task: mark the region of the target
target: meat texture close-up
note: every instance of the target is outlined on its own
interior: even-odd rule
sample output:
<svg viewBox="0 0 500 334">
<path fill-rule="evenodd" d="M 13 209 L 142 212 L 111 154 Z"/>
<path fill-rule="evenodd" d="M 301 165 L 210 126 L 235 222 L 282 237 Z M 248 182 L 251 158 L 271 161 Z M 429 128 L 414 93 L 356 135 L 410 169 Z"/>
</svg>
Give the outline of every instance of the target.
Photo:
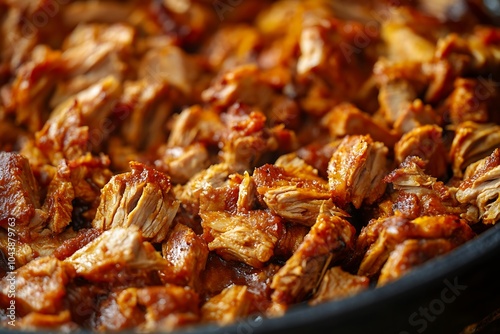
<svg viewBox="0 0 500 334">
<path fill-rule="evenodd" d="M 15 325 L 17 330 L 166 332 L 209 324 L 223 327 L 251 316 L 280 317 L 298 305 L 308 307 L 348 298 L 392 283 L 429 261 L 452 252 L 500 222 L 500 23 L 485 3 L 477 0 L 361 1 L 331 0 L 226 1 L 190 0 L 64 0 L 0 0 L 0 329 Z"/>
</svg>

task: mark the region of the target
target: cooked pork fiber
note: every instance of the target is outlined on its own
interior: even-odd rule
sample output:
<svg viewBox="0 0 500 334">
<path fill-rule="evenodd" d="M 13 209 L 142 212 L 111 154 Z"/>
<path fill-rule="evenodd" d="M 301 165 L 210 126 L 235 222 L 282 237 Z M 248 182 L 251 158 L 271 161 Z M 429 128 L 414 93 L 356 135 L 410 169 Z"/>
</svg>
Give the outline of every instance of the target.
<svg viewBox="0 0 500 334">
<path fill-rule="evenodd" d="M 195 0 L 124 0 L 54 1 L 0 0 L 0 305 L 4 310 L 10 303 L 8 278 L 16 275 L 16 329 L 33 331 L 146 332 L 189 331 L 193 325 L 224 326 L 253 317 L 279 317 L 299 304 L 308 307 L 353 297 L 364 291 L 388 285 L 435 258 L 445 256 L 500 221 L 500 85 L 500 29 L 481 0 L 355 1 L 302 0 L 221 1 Z M 9 326 L 5 311 L 0 311 L 0 332 Z"/>
</svg>

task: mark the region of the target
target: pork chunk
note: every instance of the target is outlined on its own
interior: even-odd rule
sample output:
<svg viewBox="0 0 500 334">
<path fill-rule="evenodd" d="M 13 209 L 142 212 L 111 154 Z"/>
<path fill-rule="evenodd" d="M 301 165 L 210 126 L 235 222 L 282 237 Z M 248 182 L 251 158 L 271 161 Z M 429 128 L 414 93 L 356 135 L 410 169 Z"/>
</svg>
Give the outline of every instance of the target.
<svg viewBox="0 0 500 334">
<path fill-rule="evenodd" d="M 478 208 L 478 215 L 477 220 L 481 219 L 486 224 L 496 224 L 500 219 L 500 149 L 497 148 L 490 156 L 469 167 L 466 171 L 467 178 L 460 184 L 456 195 L 458 202 L 466 204 L 470 204 Z"/>
<path fill-rule="evenodd" d="M 239 213 L 234 215 L 224 211 L 215 211 L 201 212 L 202 224 L 204 231 L 204 237 L 207 242 L 210 250 L 214 251 L 226 260 L 235 260 L 243 262 L 256 268 L 260 268 L 273 256 L 275 246 L 279 238 L 282 228 L 282 222 L 280 218 L 268 211 L 260 210 L 254 210 L 247 213 Z"/>
<path fill-rule="evenodd" d="M 95 218 L 92 224 L 94 228 L 105 230 L 118 227 L 127 227 L 134 225 L 140 228 L 143 237 L 154 242 L 160 242 L 164 240 L 179 206 L 179 203 L 170 192 L 171 186 L 169 178 L 160 172 L 137 162 L 130 162 L 131 172 L 114 176 L 102 190 L 100 204 Z"/>
<path fill-rule="evenodd" d="M 46 219 L 46 214 L 40 210 L 40 199 L 38 187 L 33 174 L 29 163 L 27 159 L 21 155 L 14 153 L 0 152 L 0 226 L 6 229 L 15 225 L 17 233 L 21 239 L 29 238 L 31 232 L 39 231 L 43 226 Z"/>
<path fill-rule="evenodd" d="M 117 227 L 104 232 L 98 237 L 80 249 L 64 260 L 65 263 L 72 264 L 76 271 L 77 275 L 94 282 L 111 282 L 115 281 L 120 273 L 134 274 L 134 270 L 141 270 L 144 272 L 151 272 L 165 269 L 168 264 L 154 248 L 149 242 L 144 242 L 140 232 L 137 228 L 130 227 L 128 228 Z"/>
<path fill-rule="evenodd" d="M 252 301 L 252 295 L 246 286 L 237 285 L 233 285 L 225 289 L 219 294 L 209 299 L 201 308 L 202 320 L 209 322 L 216 322 L 220 325 L 227 325 L 234 322 L 239 319 L 243 318 L 248 315 L 251 308 Z"/>
<path fill-rule="evenodd" d="M 272 295 L 272 300 L 277 303 L 287 305 L 302 301 L 307 295 L 316 289 L 328 265 L 333 261 L 340 260 L 344 252 L 354 247 L 355 229 L 353 226 L 338 214 L 338 210 L 330 199 L 322 204 L 320 213 L 315 223 L 300 245 L 296 252 L 289 258 L 285 264 L 275 275 L 272 282 L 271 287 L 274 291 Z"/>
<path fill-rule="evenodd" d="M 343 207 L 351 203 L 357 208 L 361 207 L 362 203 L 372 204 L 384 193 L 386 185 L 383 181 L 386 171 L 386 157 L 389 150 L 382 143 L 373 141 L 370 136 L 347 136 L 341 143 L 330 159 L 328 170 L 329 187 L 332 193 L 332 198 L 337 205 Z"/>
<path fill-rule="evenodd" d="M 315 294 L 309 302 L 312 305 L 316 305 L 327 301 L 343 299 L 357 294 L 369 288 L 369 278 L 362 276 L 354 275 L 344 271 L 341 267 L 333 267 L 326 272 Z"/>
<path fill-rule="evenodd" d="M 182 224 L 177 224 L 170 234 L 168 238 L 162 245 L 162 255 L 169 263 L 168 268 L 161 273 L 161 277 L 163 281 L 172 283 L 183 286 L 188 286 L 195 289 L 199 286 L 200 273 L 204 270 L 208 256 L 209 250 L 206 241 L 194 233 L 192 229 Z"/>
<path fill-rule="evenodd" d="M 66 284 L 76 275 L 72 265 L 58 260 L 52 257 L 41 257 L 33 260 L 24 266 L 9 274 L 0 281 L 0 305 L 5 309 L 10 303 L 9 301 L 13 283 L 15 287 L 14 290 L 16 310 L 20 316 L 33 312 L 39 312 L 47 314 L 55 314 L 63 310 L 63 299 L 66 294 Z"/>
</svg>

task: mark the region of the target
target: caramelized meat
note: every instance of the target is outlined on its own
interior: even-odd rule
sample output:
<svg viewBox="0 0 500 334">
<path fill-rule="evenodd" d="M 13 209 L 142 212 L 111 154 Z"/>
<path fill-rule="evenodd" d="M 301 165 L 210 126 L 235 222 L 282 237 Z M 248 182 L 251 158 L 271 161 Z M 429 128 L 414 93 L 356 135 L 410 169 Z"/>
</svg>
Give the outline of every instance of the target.
<svg viewBox="0 0 500 334">
<path fill-rule="evenodd" d="M 316 289 L 326 269 L 331 262 L 339 260 L 345 252 L 350 250 L 354 245 L 355 231 L 354 227 L 341 216 L 332 201 L 328 200 L 322 204 L 320 213 L 315 223 L 300 245 L 296 252 L 288 259 L 286 263 L 276 274 L 273 278 L 271 286 L 275 291 L 272 296 L 273 301 L 282 304 L 289 305 L 303 300 L 307 295 Z"/>
<path fill-rule="evenodd" d="M 24 157 L 15 153 L 0 152 L 0 226 L 6 229 L 10 227 L 16 226 L 16 232 L 21 239 L 28 240 L 31 232 L 40 231 L 46 219 L 46 214 L 40 210 L 40 197 L 38 187 L 33 174 L 28 160 Z"/>
<path fill-rule="evenodd" d="M 500 115 L 497 106 L 500 102 L 500 31 L 480 0 L 356 1 L 303 0 L 224 1 L 192 0 L 108 0 L 104 1 L 0 0 L 0 307 L 0 327 L 8 324 L 5 309 L 15 298 L 17 323 L 20 330 L 168 332 L 187 329 L 191 325 L 226 326 L 250 316 L 277 317 L 301 302 L 307 306 L 348 297 L 390 283 L 435 257 L 444 256 L 500 220 Z M 12 275 L 16 276 L 16 297 L 9 296 Z"/>
<path fill-rule="evenodd" d="M 168 282 L 183 286 L 189 286 L 196 289 L 200 283 L 199 279 L 201 273 L 205 268 L 206 263 L 209 251 L 207 244 L 204 239 L 195 234 L 190 228 L 182 224 L 177 224 L 171 232 L 168 239 L 162 245 L 162 255 L 169 263 L 167 269 L 161 272 L 162 280 Z"/>
<path fill-rule="evenodd" d="M 382 181 L 386 171 L 386 158 L 388 151 L 386 147 L 380 142 L 373 142 L 370 136 L 347 136 L 340 144 L 336 151 L 333 154 L 329 163 L 328 170 L 329 187 L 332 193 L 332 198 L 337 205 L 343 207 L 351 203 L 357 208 L 361 207 L 362 203 L 371 204 L 375 202 L 385 191 L 385 183 Z"/>
<path fill-rule="evenodd" d="M 41 257 L 31 261 L 27 264 L 5 277 L 0 282 L 0 303 L 5 310 L 10 304 L 9 300 L 12 293 L 12 278 L 15 285 L 14 293 L 15 297 L 16 312 L 22 316 L 32 312 L 38 312 L 46 314 L 56 314 L 63 310 L 63 299 L 66 293 L 66 284 L 76 275 L 72 265 L 58 260 L 52 257 Z"/>
<path fill-rule="evenodd" d="M 442 137 L 442 129 L 435 125 L 428 125 L 424 126 L 418 127 L 408 132 L 395 144 L 394 149 L 395 159 L 398 164 L 401 164 L 408 156 L 416 156 L 427 162 L 426 167 L 426 171 L 431 175 L 438 178 L 446 175 L 447 169 L 446 149 L 445 149 Z"/>
<path fill-rule="evenodd" d="M 80 249 L 63 261 L 74 266 L 77 275 L 95 282 L 113 282 L 120 273 L 127 273 L 133 275 L 134 271 L 141 270 L 148 272 L 166 268 L 167 263 L 149 242 L 144 242 L 140 232 L 135 228 L 127 228 L 117 227 L 104 232 L 98 237 Z"/>
<path fill-rule="evenodd" d="M 489 157 L 481 160 L 477 163 L 470 166 L 466 171 L 466 178 L 460 185 L 456 195 L 457 200 L 461 203 L 469 203 L 478 208 L 478 214 L 472 222 L 476 222 L 480 219 L 486 224 L 494 224 L 500 220 L 500 149 L 497 148 Z"/>
<path fill-rule="evenodd" d="M 165 239 L 178 208 L 179 204 L 170 192 L 171 186 L 169 178 L 165 175 L 151 168 L 141 164 L 132 162 L 130 165 L 132 172 L 114 176 L 102 190 L 101 199 L 95 218 L 92 224 L 94 228 L 105 230 L 118 227 L 128 227 L 132 225 L 139 227 L 143 237 L 154 242 L 160 242 Z"/>
<path fill-rule="evenodd" d="M 359 293 L 367 289 L 369 285 L 369 279 L 362 276 L 353 275 L 344 271 L 339 267 L 333 267 L 326 272 L 315 294 L 309 303 L 312 305 L 316 305 L 327 301 L 336 300 L 349 297 Z"/>
<path fill-rule="evenodd" d="M 298 169 L 296 163 L 301 160 L 297 158 L 286 164 L 283 160 L 277 165 L 265 165 L 256 169 L 253 175 L 259 196 L 266 205 L 276 214 L 290 221 L 312 227 L 319 213 L 322 202 L 330 197 L 327 182 L 317 175 L 317 171 L 303 162 L 299 162 Z M 279 167 L 280 163 L 285 167 Z"/>
<path fill-rule="evenodd" d="M 475 162 L 490 155 L 495 149 L 500 146 L 500 126 L 495 124 L 479 124 L 468 121 L 460 124 L 455 131 L 455 136 L 450 150 L 450 154 L 454 175 L 461 178 L 466 167 Z"/>
<path fill-rule="evenodd" d="M 435 178 L 428 175 L 424 171 L 426 164 L 423 160 L 416 156 L 408 156 L 400 166 L 384 178 L 386 182 L 391 183 L 395 192 L 391 195 L 394 198 L 392 207 L 393 211 L 409 218 L 416 218 L 420 216 L 430 215 L 451 214 L 461 214 L 463 209 L 456 200 L 454 195 L 454 191 Z"/>
<path fill-rule="evenodd" d="M 281 233 L 282 225 L 281 219 L 268 211 L 260 210 L 257 210 L 246 213 L 239 213 L 235 215 L 222 211 L 202 212 L 201 215 L 204 232 L 204 237 L 207 242 L 210 250 L 214 251 L 226 260 L 235 260 L 243 262 L 251 266 L 258 268 L 262 267 L 274 254 L 274 249 Z"/>
<path fill-rule="evenodd" d="M 248 315 L 251 309 L 252 299 L 252 295 L 246 286 L 234 285 L 225 289 L 219 294 L 209 299 L 201 308 L 202 318 L 205 321 L 212 322 L 216 322 L 221 325 L 226 325 L 234 322 L 239 319 L 243 318 Z"/>
<path fill-rule="evenodd" d="M 364 256 L 359 268 L 358 274 L 373 277 L 379 274 L 384 265 L 395 249 L 396 245 L 401 244 L 406 240 L 413 239 L 431 240 L 440 239 L 445 239 L 450 241 L 454 247 L 458 246 L 474 237 L 474 233 L 466 222 L 455 216 L 449 215 L 443 215 L 439 216 L 424 216 L 411 220 L 398 216 L 389 217 L 371 221 L 367 226 L 363 228 L 357 242 L 357 248 Z M 434 257 L 443 253 L 444 251 L 433 252 L 429 251 L 430 256 Z M 417 260 L 414 264 L 419 264 Z"/>
</svg>

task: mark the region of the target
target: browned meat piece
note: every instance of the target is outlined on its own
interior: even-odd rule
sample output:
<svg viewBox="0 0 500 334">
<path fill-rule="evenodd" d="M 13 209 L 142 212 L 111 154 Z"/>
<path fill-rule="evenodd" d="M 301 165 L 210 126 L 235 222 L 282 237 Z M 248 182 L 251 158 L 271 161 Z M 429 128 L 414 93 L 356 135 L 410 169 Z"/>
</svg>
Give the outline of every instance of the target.
<svg viewBox="0 0 500 334">
<path fill-rule="evenodd" d="M 82 248 L 99 236 L 101 232 L 95 229 L 91 228 L 89 229 L 83 229 L 79 230 L 76 236 L 67 238 L 62 242 L 60 246 L 55 249 L 52 255 L 58 259 L 63 260 L 70 256 L 78 250 Z"/>
<path fill-rule="evenodd" d="M 293 255 L 297 250 L 302 242 L 303 242 L 304 238 L 308 233 L 310 229 L 304 225 L 292 224 L 285 225 L 283 233 L 278 242 L 275 248 L 275 257 L 281 257 L 287 259 Z"/>
<path fill-rule="evenodd" d="M 185 205 L 189 207 L 193 213 L 198 213 L 200 204 L 200 195 L 204 189 L 215 188 L 221 187 L 227 183 L 229 175 L 233 173 L 230 167 L 226 164 L 225 163 L 212 165 L 206 169 L 201 171 L 195 175 L 183 186 L 179 186 L 174 189 L 176 197 L 179 200 Z"/>
<path fill-rule="evenodd" d="M 302 301 L 304 297 L 315 290 L 319 283 L 328 265 L 333 261 L 339 260 L 344 253 L 354 247 L 355 229 L 353 226 L 339 215 L 338 209 L 330 199 L 322 204 L 321 209 L 316 222 L 312 227 L 297 250 L 292 256 L 273 278 L 271 286 L 275 291 L 272 296 L 272 300 L 277 303 L 287 305 Z"/>
<path fill-rule="evenodd" d="M 439 239 L 431 240 L 423 239 L 419 240 L 413 239 L 408 239 L 397 245 L 390 254 L 380 273 L 380 276 L 378 280 L 378 286 L 382 286 L 399 278 L 420 265 L 433 258 L 447 253 L 458 246 L 458 245 L 447 239 Z"/>
<path fill-rule="evenodd" d="M 343 299 L 357 294 L 367 289 L 369 285 L 369 281 L 368 277 L 353 275 L 347 272 L 343 271 L 341 267 L 333 267 L 326 272 L 319 287 L 310 301 L 309 304 L 316 305 L 327 301 Z"/>
<path fill-rule="evenodd" d="M 280 267 L 274 263 L 261 268 L 255 268 L 240 262 L 226 261 L 214 253 L 210 253 L 205 270 L 201 273 L 203 300 L 207 300 L 219 294 L 225 289 L 234 285 L 247 286 L 249 292 L 253 294 L 254 300 L 252 307 L 251 313 L 265 313 L 266 310 L 270 303 L 270 297 L 272 292 L 270 285 L 273 277 Z"/>
<path fill-rule="evenodd" d="M 255 208 L 257 200 L 257 196 L 256 185 L 254 179 L 246 171 L 243 176 L 239 185 L 238 193 L 238 197 L 236 205 L 238 212 L 246 213 Z"/>
<path fill-rule="evenodd" d="M 411 26 L 411 22 L 402 22 L 407 14 L 404 8 L 400 10 L 396 8 L 391 8 L 390 20 L 383 22 L 382 27 L 381 36 L 387 46 L 388 58 L 392 61 L 426 62 L 432 60 L 435 50 L 434 44 L 423 36 L 419 35 L 418 31 Z M 429 18 L 426 23 L 429 23 Z M 415 20 L 418 18 L 412 18 Z"/>
<path fill-rule="evenodd" d="M 73 28 L 82 23 L 98 22 L 103 23 L 126 22 L 134 9 L 138 9 L 131 3 L 101 2 L 72 2 L 61 8 L 62 12 L 62 19 L 66 26 Z"/>
<path fill-rule="evenodd" d="M 376 141 L 382 142 L 388 147 L 392 147 L 398 139 L 398 135 L 394 133 L 383 124 L 377 123 L 370 115 L 363 112 L 350 103 L 342 103 L 336 107 L 325 116 L 322 121 L 322 124 L 328 128 L 331 136 L 334 137 L 343 137 L 346 135 L 359 135 L 368 134 Z"/>
<path fill-rule="evenodd" d="M 199 320 L 198 295 L 191 289 L 168 284 L 165 286 L 157 286 L 141 288 L 130 288 L 111 294 L 107 299 L 102 302 L 96 315 L 95 328 L 102 331 L 134 329 L 142 331 L 171 331 L 184 325 L 190 324 Z"/>
<path fill-rule="evenodd" d="M 336 150 L 340 144 L 343 139 L 336 139 L 338 140 L 329 141 L 325 143 L 321 142 L 315 142 L 307 145 L 300 148 L 296 151 L 297 156 L 302 159 L 308 164 L 317 169 L 319 175 L 326 179 L 328 176 L 328 172 L 327 172 L 329 161 Z"/>
<path fill-rule="evenodd" d="M 17 314 L 22 316 L 32 312 L 39 312 L 47 314 L 55 314 L 62 311 L 63 303 L 63 299 L 66 293 L 65 285 L 74 277 L 75 272 L 71 264 L 65 263 L 54 258 L 50 257 L 41 257 L 33 260 L 24 266 L 9 274 L 0 281 L 0 305 L 5 310 L 10 303 L 12 292 L 12 284 L 15 285 L 14 297 Z"/>
<path fill-rule="evenodd" d="M 219 76 L 215 82 L 207 89 L 203 92 L 202 97 L 205 102 L 209 103 L 217 109 L 223 110 L 236 103 L 258 107 L 263 110 L 267 109 L 271 102 L 274 94 L 273 90 L 263 77 L 264 72 L 261 72 L 255 64 L 248 64 L 236 67 Z"/>
<path fill-rule="evenodd" d="M 202 320 L 209 322 L 216 322 L 220 325 L 227 325 L 245 317 L 249 315 L 253 301 L 252 295 L 246 286 L 237 285 L 233 285 L 225 289 L 219 294 L 209 299 L 201 308 Z"/>
<path fill-rule="evenodd" d="M 227 135 L 223 140 L 223 148 L 221 154 L 222 160 L 234 170 L 241 173 L 245 171 L 249 171 L 258 165 L 261 158 L 264 154 L 278 149 L 278 143 L 268 131 L 265 127 L 266 117 L 260 112 L 252 112 L 247 116 L 228 116 L 228 131 Z"/>
<path fill-rule="evenodd" d="M 2 269 L 6 272 L 11 271 L 22 266 L 26 264 L 35 258 L 37 254 L 35 252 L 29 244 L 16 240 L 14 256 L 14 263 L 12 269 L 8 263 L 7 257 L 3 258 L 0 257 L 0 268 L 2 267 L 4 268 L 0 269 L 0 277 L 3 277 Z M 10 239 L 11 253 L 12 255 L 12 247 L 13 243 L 12 233 L 13 231 L 11 229 L 11 239 L 9 238 L 8 231 L 0 227 L 0 252 L 5 255 L 9 254 L 9 240 Z"/>
<path fill-rule="evenodd" d="M 480 81 L 473 79 L 457 78 L 454 83 L 454 90 L 446 100 L 443 109 L 444 117 L 449 120 L 452 124 L 458 125 L 463 122 L 470 121 L 480 123 L 485 123 L 489 121 L 488 108 L 488 101 L 492 94 L 487 89 L 487 87 L 482 86 Z M 488 98 L 484 99 L 486 95 Z"/>
<path fill-rule="evenodd" d="M 358 275 L 373 277 L 379 274 L 390 255 L 397 245 L 409 239 L 448 239 L 455 247 L 473 238 L 475 234 L 464 220 L 452 215 L 442 215 L 440 216 L 424 216 L 411 220 L 398 216 L 394 216 L 371 221 L 367 226 L 363 228 L 358 239 L 357 246 L 357 252 L 364 255 L 363 259 L 358 271 Z"/>
<path fill-rule="evenodd" d="M 456 195 L 457 200 L 461 203 L 467 204 L 471 204 L 478 209 L 477 215 L 470 221 L 473 223 L 481 219 L 484 224 L 494 224 L 500 220 L 500 149 L 497 148 L 489 157 L 481 160 L 477 163 L 470 166 L 466 171 L 465 179 L 460 185 Z M 468 220 L 472 218 L 467 217 Z"/>
<path fill-rule="evenodd" d="M 207 80 L 204 80 L 202 76 L 203 72 L 201 67 L 193 56 L 190 56 L 181 49 L 168 44 L 161 47 L 155 47 L 148 51 L 141 60 L 138 71 L 139 78 L 144 79 L 148 82 L 157 84 L 166 83 L 188 96 L 193 103 L 200 101 L 201 91 L 205 88 Z"/>
<path fill-rule="evenodd" d="M 171 331 L 182 326 L 192 324 L 199 321 L 199 298 L 197 293 L 193 290 L 188 288 L 171 285 L 166 286 L 143 288 L 137 290 L 137 303 L 146 310 L 146 323 L 140 327 L 142 330 L 151 331 Z"/>
<path fill-rule="evenodd" d="M 438 178 L 446 176 L 447 170 L 447 152 L 444 146 L 442 135 L 442 129 L 435 125 L 424 125 L 416 128 L 403 135 L 394 147 L 395 162 L 401 164 L 408 156 L 417 156 L 427 162 L 425 170 L 430 175 Z"/>
<path fill-rule="evenodd" d="M 92 282 L 114 282 L 118 275 L 133 275 L 135 271 L 140 270 L 144 273 L 151 273 L 157 270 L 163 270 L 167 265 L 167 263 L 149 242 L 144 242 L 140 232 L 132 226 L 127 229 L 119 227 L 104 232 L 98 237 L 80 249 L 64 260 L 65 263 L 72 264 L 76 271 L 77 275 L 83 277 Z"/>
<path fill-rule="evenodd" d="M 165 97 L 171 95 L 166 81 L 150 82 L 144 79 L 139 81 L 130 81 L 125 83 L 123 94 L 115 108 L 119 120 L 123 121 L 121 128 L 121 134 L 126 143 L 137 149 L 146 149 L 152 146 L 162 144 L 166 139 L 165 129 L 167 120 L 172 112 L 172 101 L 167 101 Z"/>
<path fill-rule="evenodd" d="M 173 183 L 177 183 L 184 184 L 195 175 L 210 166 L 209 153 L 205 147 L 205 146 L 199 143 L 196 143 L 185 147 L 169 147 L 166 145 L 162 145 L 157 151 L 159 158 L 155 162 L 155 166 L 160 170 L 169 175 Z"/>
<path fill-rule="evenodd" d="M 195 289 L 199 286 L 200 273 L 204 270 L 209 251 L 206 241 L 194 233 L 192 229 L 182 224 L 177 224 L 170 234 L 168 239 L 162 245 L 162 255 L 168 262 L 168 268 L 160 273 L 162 281 L 184 286 L 188 286 Z"/>
<path fill-rule="evenodd" d="M 418 127 L 426 125 L 440 124 L 441 122 L 440 115 L 436 112 L 433 109 L 430 105 L 424 105 L 422 101 L 417 99 L 400 111 L 398 119 L 394 123 L 393 125 L 395 132 L 402 134 L 406 133 Z"/>
<path fill-rule="evenodd" d="M 107 77 L 80 92 L 59 105 L 56 108 L 51 114 L 50 117 L 41 130 L 35 133 L 35 145 L 50 161 L 55 167 L 62 158 L 70 160 L 76 159 L 88 151 L 97 150 L 102 145 L 104 140 L 110 133 L 109 128 L 110 124 L 106 122 L 106 117 L 111 113 L 111 107 L 115 104 L 119 94 L 120 86 L 118 82 L 112 77 Z"/>
<path fill-rule="evenodd" d="M 453 214 L 460 214 L 464 211 L 453 195 L 453 191 L 435 178 L 428 175 L 423 171 L 427 164 L 423 160 L 416 156 L 408 156 L 400 166 L 384 178 L 384 182 L 391 183 L 395 191 L 392 195 L 394 199 L 392 210 L 408 218 L 416 218 L 420 216 L 430 215 Z"/>
<path fill-rule="evenodd" d="M 49 185 L 46 198 L 42 207 L 42 210 L 48 214 L 48 228 L 54 233 L 60 233 L 69 225 L 72 220 L 73 205 L 72 203 L 75 197 L 75 193 L 71 179 L 71 173 L 65 160 L 61 160 L 56 174 Z"/>
<path fill-rule="evenodd" d="M 260 268 L 274 255 L 274 250 L 282 230 L 282 220 L 277 216 L 268 211 L 260 210 L 254 210 L 247 213 L 239 213 L 235 215 L 222 211 L 215 211 L 201 212 L 202 224 L 204 232 L 204 239 L 207 241 L 210 251 L 214 251 L 226 260 L 234 260 L 243 262 L 256 268 Z"/>
<path fill-rule="evenodd" d="M 326 180 L 318 176 L 316 170 L 303 162 L 300 158 L 296 158 L 288 162 L 278 160 L 278 165 L 265 165 L 255 169 L 253 176 L 261 201 L 265 203 L 274 213 L 290 221 L 308 226 L 312 226 L 315 222 L 320 210 L 321 205 L 323 201 L 331 197 Z M 278 166 L 283 164 L 283 168 Z"/>
<path fill-rule="evenodd" d="M 384 193 L 386 186 L 383 181 L 386 171 L 386 157 L 389 150 L 382 143 L 373 141 L 370 136 L 347 136 L 340 144 L 336 151 L 333 154 L 329 163 L 328 170 L 329 187 L 332 193 L 332 198 L 337 205 L 343 207 L 351 203 L 357 208 L 361 207 L 362 203 L 372 204 Z"/>
<path fill-rule="evenodd" d="M 12 86 L 12 99 L 13 103 L 12 107 L 16 109 L 16 124 L 25 124 L 33 132 L 40 130 L 43 124 L 48 117 L 47 110 L 47 101 L 54 88 L 57 78 L 60 74 L 62 69 L 61 52 L 52 50 L 45 46 L 41 45 L 32 50 L 31 60 L 25 63 L 17 70 L 17 74 Z"/>
<path fill-rule="evenodd" d="M 437 44 L 435 58 L 448 60 L 453 67 L 455 72 L 459 75 L 476 75 L 484 74 L 488 75 L 494 72 L 498 67 L 500 63 L 500 58 L 499 54 L 500 48 L 499 44 L 492 35 L 498 34 L 498 28 L 488 27 L 478 27 L 474 29 L 473 33 L 469 35 L 461 36 L 455 33 L 451 33 L 440 39 Z"/>
<path fill-rule="evenodd" d="M 171 185 L 169 178 L 159 171 L 136 162 L 130 162 L 131 172 L 114 176 L 102 190 L 100 203 L 92 226 L 103 231 L 119 227 L 129 227 L 133 225 L 139 227 L 143 237 L 153 242 L 162 242 L 166 237 L 179 206 L 179 202 L 175 200 L 174 194 L 170 193 Z"/>
<path fill-rule="evenodd" d="M 16 327 L 24 331 L 48 331 L 69 332 L 76 331 L 79 327 L 72 321 L 70 312 L 67 309 L 56 314 L 47 314 L 36 312 L 32 312 L 23 317 L 16 322 Z"/>
<path fill-rule="evenodd" d="M 197 105 L 192 106 L 192 107 L 185 109 L 176 117 L 174 117 L 174 122 L 168 141 L 168 147 L 184 147 L 199 142 L 210 144 L 217 144 L 225 130 L 225 128 L 217 113 L 210 109 L 203 109 Z"/>
<path fill-rule="evenodd" d="M 65 67 L 65 79 L 58 84 L 57 89 L 52 98 L 51 103 L 53 107 L 61 103 L 73 95 L 87 88 L 108 76 L 110 76 L 119 81 L 123 80 L 128 69 L 126 57 L 131 54 L 131 49 L 135 33 L 131 27 L 121 24 L 106 25 L 100 24 L 83 24 L 76 27 L 64 41 L 62 49 L 62 61 Z"/>
<path fill-rule="evenodd" d="M 378 99 L 381 107 L 381 112 L 387 122 L 391 125 L 398 121 L 403 110 L 407 109 L 416 98 L 417 94 L 412 86 L 408 82 L 398 79 L 389 82 L 381 86 Z"/>
<path fill-rule="evenodd" d="M 500 146 L 500 126 L 492 123 L 486 124 L 479 124 L 469 121 L 460 124 L 455 130 L 455 136 L 450 151 L 450 155 L 452 163 L 453 172 L 456 177 L 462 177 L 466 167 L 473 163 L 490 155 L 496 148 Z"/>
<path fill-rule="evenodd" d="M 253 27 L 241 24 L 242 25 L 233 25 L 229 27 L 223 27 L 216 32 L 207 42 L 202 51 L 211 67 L 220 70 L 228 70 L 235 67 L 255 61 L 260 47 L 262 43 L 260 33 Z"/>
<path fill-rule="evenodd" d="M 40 200 L 38 186 L 36 182 L 27 159 L 21 155 L 14 153 L 0 152 L 0 226 L 7 230 L 15 227 L 16 233 L 21 240 L 29 240 L 31 233 L 35 233 L 40 231 L 47 218 L 45 213 L 40 210 Z"/>
<path fill-rule="evenodd" d="M 106 156 L 102 155 L 94 157 L 87 153 L 87 154 L 68 162 L 68 166 L 71 176 L 71 182 L 74 190 L 75 200 L 74 208 L 72 216 L 72 226 L 78 229 L 84 227 L 89 227 L 91 222 L 95 216 L 100 201 L 101 189 L 111 180 L 112 172 L 108 169 L 110 162 Z"/>
</svg>

